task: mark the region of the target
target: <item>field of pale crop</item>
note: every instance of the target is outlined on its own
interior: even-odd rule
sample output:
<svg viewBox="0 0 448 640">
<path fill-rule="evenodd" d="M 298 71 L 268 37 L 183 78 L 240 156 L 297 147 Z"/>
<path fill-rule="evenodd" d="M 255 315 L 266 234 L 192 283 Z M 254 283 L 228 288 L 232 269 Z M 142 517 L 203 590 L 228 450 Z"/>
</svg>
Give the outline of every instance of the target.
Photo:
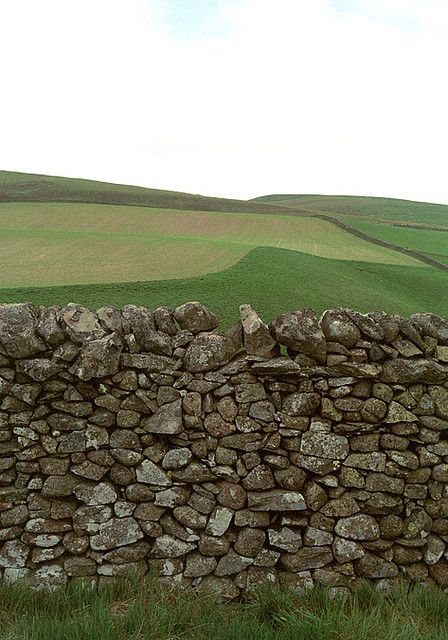
<svg viewBox="0 0 448 640">
<path fill-rule="evenodd" d="M 385 264 L 417 265 L 413 259 L 355 237 L 323 220 L 311 217 L 241 213 L 202 212 L 124 206 L 64 203 L 1 203 L 0 208 L 0 254 L 2 262 L 2 287 L 13 287 L 141 281 L 185 278 L 223 270 L 234 264 L 255 247 L 263 246 L 288 249 L 327 258 Z"/>
</svg>

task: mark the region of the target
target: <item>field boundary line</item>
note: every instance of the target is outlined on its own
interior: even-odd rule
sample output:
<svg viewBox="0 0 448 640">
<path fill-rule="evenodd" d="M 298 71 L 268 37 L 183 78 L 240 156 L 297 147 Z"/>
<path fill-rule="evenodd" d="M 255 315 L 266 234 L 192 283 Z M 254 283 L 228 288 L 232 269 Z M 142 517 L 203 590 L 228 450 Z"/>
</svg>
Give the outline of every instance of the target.
<svg viewBox="0 0 448 640">
<path fill-rule="evenodd" d="M 348 225 L 329 215 L 323 214 L 314 214 L 314 217 L 324 220 L 359 238 L 391 250 L 404 254 L 430 266 L 432 266 L 441 270 L 448 271 L 448 265 L 439 262 L 418 251 L 412 249 L 408 249 L 373 237 Z"/>
</svg>

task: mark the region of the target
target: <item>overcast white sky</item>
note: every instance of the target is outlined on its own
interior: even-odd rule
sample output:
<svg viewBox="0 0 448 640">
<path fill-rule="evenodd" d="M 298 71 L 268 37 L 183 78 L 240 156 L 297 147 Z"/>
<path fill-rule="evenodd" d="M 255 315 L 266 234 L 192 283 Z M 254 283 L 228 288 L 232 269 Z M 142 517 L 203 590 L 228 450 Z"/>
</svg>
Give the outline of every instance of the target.
<svg viewBox="0 0 448 640">
<path fill-rule="evenodd" d="M 448 203 L 448 0 L 0 0 L 0 169 L 81 177 L 244 199 L 268 193 L 333 193 L 387 196 Z"/>
</svg>

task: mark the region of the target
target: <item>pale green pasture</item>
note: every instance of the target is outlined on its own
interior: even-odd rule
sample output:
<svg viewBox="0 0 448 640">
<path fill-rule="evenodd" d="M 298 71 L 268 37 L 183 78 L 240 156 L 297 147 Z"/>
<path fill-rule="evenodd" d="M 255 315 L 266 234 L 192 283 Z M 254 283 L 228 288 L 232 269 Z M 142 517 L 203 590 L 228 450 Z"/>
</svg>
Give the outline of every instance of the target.
<svg viewBox="0 0 448 640">
<path fill-rule="evenodd" d="M 293 250 L 321 257 L 385 264 L 417 265 L 415 261 L 408 257 L 357 238 L 327 222 L 313 217 L 185 211 L 114 205 L 59 203 L 1 203 L 0 208 L 0 256 L 2 268 L 0 287 L 145 280 L 189 277 L 213 272 L 228 268 L 255 247 L 264 246 Z"/>
</svg>

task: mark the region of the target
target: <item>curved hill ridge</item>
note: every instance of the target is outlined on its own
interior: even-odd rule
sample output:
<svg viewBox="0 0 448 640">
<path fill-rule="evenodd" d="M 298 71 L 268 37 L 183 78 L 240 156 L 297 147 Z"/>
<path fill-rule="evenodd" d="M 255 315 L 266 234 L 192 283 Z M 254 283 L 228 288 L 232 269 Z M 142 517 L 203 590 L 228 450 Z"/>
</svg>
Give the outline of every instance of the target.
<svg viewBox="0 0 448 640">
<path fill-rule="evenodd" d="M 115 184 L 92 180 L 3 171 L 0 171 L 0 202 L 57 202 L 91 204 L 106 204 L 203 211 L 263 213 L 271 213 L 274 206 L 277 213 L 291 214 L 291 208 L 242 200 L 212 197 L 174 191 L 161 190 L 129 185 Z"/>
</svg>

